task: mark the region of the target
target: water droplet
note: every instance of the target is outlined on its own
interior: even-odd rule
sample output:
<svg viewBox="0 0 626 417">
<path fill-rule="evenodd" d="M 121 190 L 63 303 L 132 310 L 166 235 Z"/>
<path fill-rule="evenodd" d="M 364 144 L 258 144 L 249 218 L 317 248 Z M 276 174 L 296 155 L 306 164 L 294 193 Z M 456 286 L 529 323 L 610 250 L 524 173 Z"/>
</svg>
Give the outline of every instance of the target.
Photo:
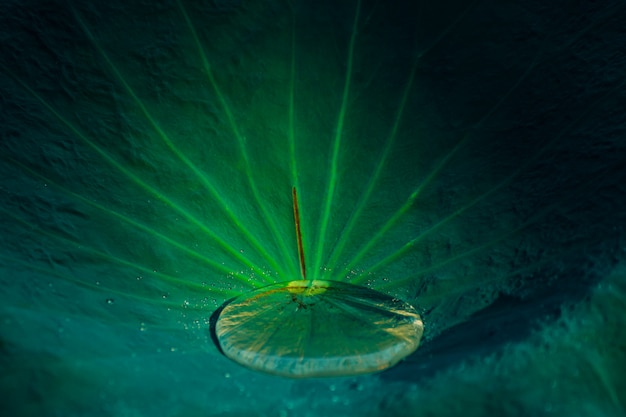
<svg viewBox="0 0 626 417">
<path fill-rule="evenodd" d="M 109 305 L 114 304 L 114 299 L 112 298 L 107 298 L 106 301 L 107 305 L 108 303 Z"/>
</svg>

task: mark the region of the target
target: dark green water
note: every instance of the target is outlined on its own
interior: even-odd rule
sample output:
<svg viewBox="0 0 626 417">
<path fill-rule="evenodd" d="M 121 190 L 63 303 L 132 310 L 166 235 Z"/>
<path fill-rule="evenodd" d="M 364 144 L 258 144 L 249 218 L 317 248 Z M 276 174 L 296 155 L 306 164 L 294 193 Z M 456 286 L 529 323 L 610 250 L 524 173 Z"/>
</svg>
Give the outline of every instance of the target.
<svg viewBox="0 0 626 417">
<path fill-rule="evenodd" d="M 1 124 L 0 161 L 1 409 L 3 414 L 60 416 L 349 415 L 459 415 L 557 414 L 618 415 L 623 412 L 625 339 L 619 332 L 624 311 L 624 142 L 625 66 L 623 22 L 626 12 L 621 3 L 446 1 L 442 2 L 308 1 L 195 1 L 67 2 L 5 1 L 0 8 L 0 110 Z M 210 338 L 209 318 L 224 301 L 251 288 L 300 277 L 290 195 L 292 186 L 298 187 L 309 276 L 362 284 L 406 300 L 421 310 L 426 327 L 423 344 L 413 356 L 387 372 L 363 377 L 293 381 L 251 372 L 222 357 Z"/>
</svg>

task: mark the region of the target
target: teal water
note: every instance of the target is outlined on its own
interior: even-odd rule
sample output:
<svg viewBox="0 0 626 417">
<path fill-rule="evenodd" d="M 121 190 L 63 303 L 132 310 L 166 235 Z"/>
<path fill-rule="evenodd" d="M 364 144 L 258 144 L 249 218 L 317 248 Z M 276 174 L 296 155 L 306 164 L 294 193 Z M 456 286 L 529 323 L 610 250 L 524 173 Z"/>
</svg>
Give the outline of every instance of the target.
<svg viewBox="0 0 626 417">
<path fill-rule="evenodd" d="M 615 330 L 621 325 L 623 278 L 623 144 L 624 65 L 621 4 L 459 2 L 450 0 L 442 3 L 353 1 L 347 2 L 158 2 L 6 2 L 0 7 L 2 135 L 0 165 L 2 201 L 0 268 L 1 295 L 2 409 L 6 415 L 297 415 L 429 414 L 571 414 L 572 409 L 608 415 L 623 413 L 622 379 L 615 370 L 624 362 L 623 337 Z M 210 338 L 209 318 L 225 300 L 256 287 L 300 277 L 291 201 L 291 187 L 298 186 L 309 277 L 345 281 L 368 286 L 410 302 L 420 310 L 426 326 L 423 344 L 414 355 L 388 372 L 363 377 L 293 381 L 251 372 L 222 357 Z"/>
</svg>

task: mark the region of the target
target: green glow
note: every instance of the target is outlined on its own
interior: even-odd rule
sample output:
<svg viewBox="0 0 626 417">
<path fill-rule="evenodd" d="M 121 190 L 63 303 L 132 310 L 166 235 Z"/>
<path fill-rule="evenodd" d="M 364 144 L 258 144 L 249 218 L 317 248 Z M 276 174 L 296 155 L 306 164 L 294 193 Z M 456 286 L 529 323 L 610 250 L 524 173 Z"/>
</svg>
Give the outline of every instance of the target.
<svg viewBox="0 0 626 417">
<path fill-rule="evenodd" d="M 207 178 L 205 174 L 196 167 L 175 145 L 148 111 L 143 103 L 134 91 L 128 84 L 116 66 L 102 48 L 84 22 L 76 12 L 72 9 L 75 17 L 94 46 L 99 52 L 129 95 L 133 100 L 159 136 L 166 144 L 169 149 L 184 163 L 185 167 L 192 171 L 209 191 L 219 206 L 227 215 L 230 220 L 241 230 L 248 241 L 252 243 L 255 248 L 278 274 L 285 276 L 285 271 L 284 273 L 273 258 L 268 253 L 259 242 L 241 223 L 225 203 L 219 193 Z M 244 259 L 239 253 L 222 239 L 212 232 L 208 234 L 231 254 L 241 261 Z M 230 120 L 232 121 L 232 116 L 227 107 L 225 107 Z M 261 278 L 271 281 L 271 278 L 267 277 L 260 273 Z M 248 264 L 252 267 L 259 273 L 259 269 L 255 266 Z M 214 85 L 220 97 L 222 97 L 216 85 Z M 249 172 L 249 164 L 246 157 L 246 162 Z M 239 133 L 235 132 L 237 137 L 240 139 Z M 212 84 L 215 82 L 211 76 Z M 255 190 L 253 182 L 251 185 Z"/>
<path fill-rule="evenodd" d="M 496 192 L 511 184 L 514 179 L 524 172 L 534 163 L 538 161 L 540 157 L 552 147 L 556 141 L 566 135 L 581 120 L 576 120 L 567 125 L 556 135 L 546 142 L 529 158 L 508 176 L 488 190 L 484 193 L 459 208 L 405 244 L 398 250 L 364 271 L 362 276 L 353 280 L 354 283 L 359 283 L 363 281 L 368 273 L 374 272 L 406 255 L 409 252 L 426 236 L 446 225 L 457 218 L 462 214 Z M 481 246 L 483 248 L 489 247 L 502 240 L 507 236 L 523 229 L 530 224 L 534 223 L 540 216 L 533 216 L 532 221 L 528 221 L 523 223 L 518 227 L 510 231 L 504 232 L 502 236 Z M 587 112 L 591 112 L 594 108 L 603 102 L 623 85 L 626 84 L 626 80 L 621 82 L 617 88 L 610 91 L 598 100 L 591 103 L 588 107 Z M 498 108 L 502 104 L 502 99 L 496 105 L 481 121 L 482 122 Z M 551 212 L 557 207 L 553 206 L 547 206 L 548 208 L 541 211 L 543 215 Z M 520 84 L 520 80 L 528 74 L 528 70 L 507 94 L 507 96 Z M 349 269 L 354 261 L 345 269 Z M 397 220 L 394 215 L 391 220 Z M 473 249 L 468 254 L 474 253 Z M 368 244 L 368 248 L 372 246 Z"/>
<path fill-rule="evenodd" d="M 418 277 L 443 267 L 454 263 L 460 260 L 477 254 L 495 246 L 496 245 L 537 223 L 548 215 L 555 212 L 564 205 L 574 203 L 580 198 L 577 194 L 553 204 L 546 205 L 516 227 L 506 231 L 494 238 L 482 244 L 471 249 L 450 257 L 443 261 L 425 268 L 423 268 L 397 282 L 401 284 L 407 283 Z M 591 195 L 602 179 L 606 175 L 610 172 L 610 167 L 606 167 L 605 169 L 586 179 L 581 185 L 579 192 L 586 195 Z M 547 257 L 539 263 L 530 265 L 523 270 L 528 270 L 555 260 L 557 256 L 562 256 L 563 253 Z M 582 247 L 583 243 L 573 245 L 566 250 L 566 254 Z M 523 272 L 516 269 L 517 275 Z M 388 285 L 383 285 L 382 288 L 388 287 Z"/>
<path fill-rule="evenodd" d="M 169 199 L 158 191 L 150 186 L 119 163 L 105 151 L 85 136 L 82 132 L 59 113 L 39 95 L 16 76 L 5 68 L 5 71 L 9 73 L 30 93 L 39 101 L 57 118 L 65 125 L 79 138 L 93 149 L 107 162 L 146 191 L 167 204 L 181 214 L 196 226 L 198 229 L 203 231 L 219 244 L 219 246 L 243 264 L 254 270 L 259 276 L 263 276 L 264 272 L 257 266 L 253 264 L 246 258 L 217 236 L 213 231 L 209 229 L 199 220 L 188 212 L 181 206 Z"/>
<path fill-rule="evenodd" d="M 206 176 L 185 154 L 180 151 L 150 113 L 95 38 L 76 11 L 74 15 L 88 37 L 142 113 L 169 149 L 189 170 L 195 174 L 229 218 L 280 276 L 293 276 L 297 270 L 294 266 L 290 267 L 290 275 L 286 274 L 253 234 L 248 231 L 228 206 Z M 354 54 L 361 4 L 357 2 L 350 39 L 344 85 L 334 138 L 327 191 L 319 227 L 314 273 L 318 275 L 325 250 L 325 242 L 338 176 L 337 170 L 352 77 Z M 182 207 L 162 194 L 125 168 L 105 151 L 89 139 L 33 90 L 17 77 L 12 75 L 56 117 L 109 163 L 144 189 L 169 205 L 216 241 L 228 253 L 241 263 L 253 269 L 261 279 L 270 280 L 257 265 L 252 263 Z M 396 116 L 381 156 L 363 194 L 356 205 L 330 258 L 328 265 L 332 270 L 347 244 L 349 235 L 361 219 L 362 213 L 383 169 L 393 147 L 405 106 L 413 84 L 418 60 L 423 54 L 416 56 L 396 112 Z M 244 141 L 230 108 L 214 76 L 209 62 L 193 25 L 182 3 L 177 2 L 194 40 L 206 74 L 217 96 L 238 143 L 252 191 L 286 259 L 294 260 L 260 196 L 252 174 Z M 344 269 L 349 270 L 360 264 L 368 253 L 409 210 L 424 188 L 434 180 L 457 152 L 464 146 L 471 136 L 468 132 L 461 139 L 430 172 L 426 178 L 404 203 L 376 233 L 364 242 L 364 246 L 348 263 Z M 362 282 L 369 272 L 374 272 L 404 256 L 426 235 L 445 225 L 509 182 L 504 181 L 480 197 L 461 207 L 425 232 L 412 239 L 401 248 L 367 269 L 361 276 L 354 279 L 355 283 Z M 288 139 L 292 179 L 294 183 L 299 183 L 296 155 L 295 112 L 295 69 L 296 57 L 295 14 L 292 19 L 290 72 L 288 117 L 289 123 L 289 135 Z M 99 205 L 66 189 L 67 193 L 132 225 L 205 262 L 217 271 L 228 273 L 229 268 L 219 264 L 164 235 L 128 217 Z M 521 77 L 477 123 L 476 128 L 490 117 L 534 68 L 538 61 L 539 53 Z M 435 40 L 430 49 L 462 19 L 463 13 Z M 249 284 L 249 279 L 236 272 L 232 275 L 245 284 Z M 522 171 L 521 167 L 509 180 Z"/>
<path fill-rule="evenodd" d="M 296 60 L 296 24 L 295 11 L 292 10 L 291 44 L 290 76 L 289 77 L 289 129 L 289 151 L 291 171 L 293 186 L 297 189 L 299 189 L 298 176 L 298 169 L 296 147 L 295 116 L 295 96 Z"/>
<path fill-rule="evenodd" d="M 244 163 L 245 173 L 258 206 L 262 212 L 264 219 L 270 227 L 274 238 L 281 248 L 284 259 L 293 259 L 285 244 L 272 215 L 267 208 L 265 204 L 265 200 L 261 198 L 254 178 L 255 176 L 250 167 L 249 157 L 245 145 L 245 141 L 240 132 L 231 110 L 214 76 L 208 59 L 194 27 L 181 1 L 177 0 L 177 3 L 184 17 L 186 23 L 192 35 L 202 62 L 204 70 L 217 96 L 228 121 L 237 140 Z M 297 274 L 298 266 L 293 262 L 290 269 L 290 275 Z"/>
<path fill-rule="evenodd" d="M 443 169 L 450 161 L 457 152 L 463 148 L 472 137 L 472 131 L 468 131 L 459 141 L 438 163 L 431 171 L 424 180 L 411 194 L 404 204 L 400 207 L 380 229 L 363 247 L 360 251 L 348 264 L 344 269 L 349 270 L 362 261 L 368 253 L 403 216 L 407 214 L 426 186 L 436 179 Z M 539 52 L 535 58 L 507 92 L 491 107 L 475 125 L 475 129 L 479 127 L 495 113 L 506 100 L 512 92 L 517 89 L 536 66 L 536 61 L 539 56 Z M 367 271 L 372 271 L 393 261 L 407 252 L 423 236 L 421 235 L 406 243 L 404 247 Z M 475 205 L 477 203 L 497 190 L 501 186 L 497 186 L 487 191 L 483 196 L 456 210 L 454 214 L 438 223 L 437 227 L 446 223 L 446 221 L 456 217 Z M 519 170 L 511 177 L 515 177 L 521 171 Z M 357 282 L 362 282 L 363 278 L 357 280 Z M 502 185 L 507 182 L 505 180 Z"/>
<path fill-rule="evenodd" d="M 478 1 L 474 1 L 470 6 L 446 27 L 429 46 L 419 53 L 415 52 L 413 58 L 413 63 L 402 94 L 390 133 L 385 142 L 385 146 L 377 165 L 367 184 L 365 191 L 360 197 L 337 243 L 332 252 L 327 264 L 330 271 L 334 270 L 337 264 L 337 261 L 341 256 L 349 237 L 358 221 L 361 217 L 362 213 L 372 194 L 386 165 L 390 153 L 393 149 L 409 95 L 410 95 L 418 65 L 421 59 L 430 51 L 448 34 L 461 22 L 467 13 L 474 8 Z M 348 270 L 356 265 L 362 258 L 369 248 L 364 248 L 360 255 L 356 255 L 354 259 L 344 268 Z M 419 27 L 419 22 L 416 22 L 416 27 Z M 406 210 L 399 209 L 404 213 Z M 389 228 L 382 227 L 386 230 Z"/>
<path fill-rule="evenodd" d="M 451 214 L 445 217 L 435 224 L 405 244 L 398 250 L 394 252 L 366 270 L 361 278 L 357 278 L 353 281 L 359 283 L 367 273 L 376 271 L 404 256 L 411 250 L 424 238 L 457 218 L 471 208 L 508 184 L 518 175 L 522 172 L 525 167 L 537 159 L 533 158 L 523 165 L 511 175 L 492 188 L 466 204 L 461 206 Z M 535 155 L 539 156 L 540 152 Z M 545 147 L 541 149 L 547 149 Z"/>
<path fill-rule="evenodd" d="M 284 260 L 280 262 L 267 251 L 257 236 L 249 230 L 231 209 L 209 178 L 184 152 L 180 150 L 150 112 L 115 64 L 104 50 L 79 14 L 73 10 L 74 16 L 87 36 L 132 100 L 166 146 L 200 182 L 208 190 L 212 200 L 223 212 L 279 277 L 297 276 L 297 265 L 294 261 L 293 251 L 289 249 L 263 199 L 256 184 L 245 142 L 232 110 L 214 75 L 203 45 L 185 8 L 179 0 L 178 5 L 186 25 L 192 36 L 205 73 L 236 139 L 244 164 L 244 170 L 254 197 L 281 251 Z M 106 161 L 126 177 L 182 215 L 200 230 L 206 234 L 234 259 L 254 271 L 257 278 L 251 278 L 206 256 L 142 223 L 117 211 L 98 204 L 62 186 L 15 161 L 23 169 L 57 187 L 68 195 L 108 214 L 170 245 L 203 262 L 216 271 L 229 274 L 244 284 L 258 286 L 273 280 L 256 264 L 237 250 L 180 204 L 172 200 L 125 167 L 72 123 L 39 94 L 3 65 L 4 71 L 9 74 L 72 132 Z M 414 82 L 419 60 L 448 34 L 475 5 L 472 4 L 441 32 L 430 45 L 419 54 L 413 54 L 414 60 L 397 106 L 387 139 L 375 167 L 344 226 L 343 231 L 328 258 L 325 276 L 333 273 L 362 218 L 363 214 L 394 148 L 400 125 Z M 327 185 L 318 226 L 319 230 L 314 255 L 314 276 L 319 274 L 327 249 L 325 244 L 332 215 L 332 207 L 337 199 L 336 188 L 340 176 L 338 170 L 352 82 L 356 39 L 358 32 L 361 4 L 358 0 L 354 14 L 347 53 L 344 85 L 332 143 Z M 464 213 L 506 186 L 544 153 L 558 139 L 564 136 L 574 124 L 549 142 L 533 157 L 502 181 L 440 220 L 419 235 L 411 238 L 402 246 L 363 270 L 352 282 L 363 283 L 370 274 L 376 272 L 406 256 L 426 237 L 450 224 Z M 343 269 L 350 270 L 361 265 L 370 252 L 410 211 L 426 187 L 433 183 L 458 153 L 473 136 L 470 130 L 438 161 L 418 187 L 414 189 L 406 200 L 377 231 L 364 240 L 359 251 L 350 257 Z M 299 184 L 296 125 L 296 16 L 292 7 L 290 45 L 288 103 L 288 131 L 287 139 L 290 170 L 293 184 Z M 540 63 L 543 52 L 540 48 L 525 71 L 483 116 L 473 125 L 475 130 L 492 116 Z M 494 245 L 514 232 L 508 231 L 473 249 L 448 258 L 441 266 Z M 522 230 L 526 223 L 512 230 Z M 283 270 L 284 262 L 290 264 Z M 396 282 L 408 282 L 408 278 Z"/>
<path fill-rule="evenodd" d="M 145 225 L 135 220 L 116 211 L 101 205 L 80 195 L 70 190 L 34 171 L 18 161 L 12 160 L 11 162 L 19 166 L 19 167 L 32 175 L 57 188 L 67 195 L 86 204 L 96 208 L 107 214 L 125 222 L 147 233 L 152 237 L 160 239 L 178 249 L 205 263 L 219 273 L 230 274 L 230 273 L 244 284 L 249 284 L 247 277 L 237 272 L 232 273 L 232 269 L 216 262 L 206 256 L 201 254 Z M 262 283 L 255 282 L 256 286 L 260 286 Z"/>
<path fill-rule="evenodd" d="M 220 295 L 226 295 L 228 292 L 210 289 L 203 285 L 192 282 L 153 271 L 135 262 L 131 262 L 105 253 L 86 246 L 82 244 L 44 230 L 31 224 L 25 220 L 3 208 L 0 208 L 1 212 L 39 234 L 50 237 L 64 244 L 74 247 L 76 250 L 94 255 L 104 260 L 123 266 L 131 267 L 131 268 L 153 276 L 158 277 L 159 280 L 174 284 L 179 287 L 182 287 L 190 290 L 194 290 L 206 292 L 214 292 Z"/>
<path fill-rule="evenodd" d="M 54 270 L 17 259 L 12 259 L 0 254 L 0 258 L 6 262 L 10 262 L 29 270 L 40 272 L 46 275 L 50 275 L 59 278 L 63 281 L 69 282 L 84 288 L 97 291 L 105 291 L 113 295 L 145 303 L 158 305 L 158 307 L 163 307 L 177 310 L 182 309 L 188 309 L 179 304 L 165 301 L 161 298 L 152 298 L 135 294 L 128 291 L 121 291 L 116 289 L 95 284 Z"/>
<path fill-rule="evenodd" d="M 320 229 L 315 254 L 315 258 L 313 276 L 318 276 L 322 261 L 322 256 L 326 243 L 326 236 L 329 220 L 330 222 L 331 211 L 337 179 L 337 170 L 339 151 L 344 128 L 344 124 L 348 103 L 348 99 L 352 78 L 352 70 L 354 58 L 354 49 L 358 27 L 361 4 L 360 0 L 358 0 L 351 33 L 347 60 L 344 89 L 342 95 L 341 106 L 337 121 L 333 143 L 329 177 L 325 202 L 320 223 Z"/>
<path fill-rule="evenodd" d="M 365 191 L 360 197 L 339 240 L 332 253 L 328 262 L 328 267 L 331 271 L 335 268 L 337 260 L 343 251 L 349 237 L 358 221 L 361 217 L 363 211 L 378 181 L 388 159 L 397 135 L 399 126 L 405 109 L 406 103 L 414 81 L 418 60 L 416 59 L 411 69 L 409 80 L 405 85 L 403 95 L 398 108 L 392 128 L 379 161 L 372 175 L 369 180 Z"/>
<path fill-rule="evenodd" d="M 295 12 L 292 8 L 291 25 L 291 52 L 289 80 L 289 89 L 288 132 L 289 154 L 292 182 L 294 188 L 299 190 L 299 181 L 297 157 L 296 144 L 295 111 L 295 99 L 296 94 L 295 90 L 296 78 L 296 21 Z M 299 243 L 301 246 L 298 250 L 306 253 L 305 239 L 299 238 Z M 299 259 L 298 262 L 302 273 L 302 265 Z M 299 227 L 303 227 L 300 223 Z"/>
</svg>

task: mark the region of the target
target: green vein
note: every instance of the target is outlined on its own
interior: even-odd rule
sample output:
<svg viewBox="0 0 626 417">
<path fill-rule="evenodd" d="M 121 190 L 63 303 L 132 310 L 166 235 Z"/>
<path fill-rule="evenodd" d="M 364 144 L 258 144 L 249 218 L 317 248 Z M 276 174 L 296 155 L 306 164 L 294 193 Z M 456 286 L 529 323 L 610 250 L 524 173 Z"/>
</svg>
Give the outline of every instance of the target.
<svg viewBox="0 0 626 417">
<path fill-rule="evenodd" d="M 489 117 L 494 114 L 510 95 L 516 89 L 520 86 L 522 82 L 531 72 L 537 66 L 539 54 L 537 54 L 534 59 L 524 72 L 507 92 L 486 113 L 475 125 L 473 129 L 467 132 L 457 143 L 439 162 L 420 185 L 412 192 L 405 202 L 389 219 L 379 230 L 360 250 L 343 270 L 349 270 L 362 261 L 372 247 L 378 243 L 382 238 L 411 208 L 425 187 L 431 183 L 439 174 L 452 158 L 469 140 L 472 137 L 471 132 L 482 125 Z"/>
<path fill-rule="evenodd" d="M 403 95 L 401 99 L 391 131 L 386 142 L 385 147 L 378 163 L 369 181 L 365 192 L 361 194 L 359 200 L 346 225 L 336 246 L 335 247 L 327 264 L 329 272 L 333 270 L 339 257 L 343 252 L 344 248 L 348 241 L 353 229 L 357 222 L 361 218 L 361 214 L 367 203 L 378 181 L 390 154 L 396 139 L 398 130 L 410 91 L 414 80 L 417 62 L 416 60 L 411 70 L 411 74 L 408 82 L 405 86 Z"/>
<path fill-rule="evenodd" d="M 328 271 L 334 270 L 337 260 L 341 255 L 348 241 L 353 229 L 360 217 L 379 179 L 396 139 L 398 130 L 404 113 L 405 108 L 415 77 L 417 68 L 419 61 L 453 30 L 453 29 L 479 1 L 475 1 L 461 13 L 444 29 L 428 47 L 418 54 L 415 54 L 408 82 L 405 85 L 402 97 L 400 101 L 393 125 L 387 139 L 386 144 L 380 159 L 370 179 L 365 192 L 361 194 L 358 203 L 342 233 L 339 241 L 335 247 L 328 262 Z M 419 27 L 419 21 L 416 21 L 416 28 Z"/>
<path fill-rule="evenodd" d="M 321 218 L 320 221 L 320 229 L 315 254 L 314 273 L 314 279 L 318 276 L 321 265 L 326 236 L 337 179 L 337 168 L 346 113 L 348 100 L 352 78 L 352 70 L 354 62 L 354 49 L 361 6 L 361 1 L 358 0 L 353 23 L 349 45 L 344 87 L 342 95 L 341 107 L 339 112 L 333 144 L 330 171 L 326 196 Z"/>
<path fill-rule="evenodd" d="M 260 195 L 251 169 L 249 158 L 245 145 L 245 140 L 240 132 L 232 112 L 215 78 L 210 64 L 196 30 L 181 1 L 177 0 L 177 3 L 191 34 L 198 51 L 204 70 L 209 81 L 217 96 L 238 144 L 244 163 L 245 172 L 255 199 L 266 223 L 269 227 L 284 256 L 284 259 L 291 259 L 290 252 L 281 236 L 273 216 L 266 207 L 263 200 Z"/>
<path fill-rule="evenodd" d="M 575 119 L 551 139 L 544 144 L 534 155 L 527 160 L 516 170 L 510 175 L 491 189 L 454 212 L 434 225 L 430 228 L 406 244 L 397 251 L 388 256 L 363 272 L 362 276 L 356 278 L 353 282 L 356 283 L 363 281 L 367 274 L 375 271 L 385 266 L 409 252 L 422 238 L 444 225 L 485 198 L 508 184 L 516 177 L 541 157 L 555 142 L 569 133 L 587 117 Z M 464 257 L 476 252 L 484 247 L 488 247 L 500 241 L 506 236 L 528 226 L 532 222 L 536 221 L 539 216 L 536 215 L 514 230 L 506 233 L 501 237 L 494 239 L 479 247 L 457 256 L 453 259 Z M 587 115 L 591 114 L 594 109 L 603 103 L 612 95 L 621 89 L 626 83 L 626 79 L 604 94 L 598 99 L 591 103 L 581 114 Z M 540 212 L 541 216 L 546 214 L 551 210 L 545 209 Z"/>
<path fill-rule="evenodd" d="M 288 136 L 291 171 L 292 181 L 293 186 L 298 190 L 300 190 L 299 183 L 299 178 L 297 165 L 296 150 L 295 114 L 295 99 L 296 55 L 296 22 L 295 11 L 292 7 L 291 49 L 290 72 L 289 99 L 288 120 L 289 126 L 289 138 Z M 298 265 L 299 261 L 292 262 L 292 272 L 293 276 L 297 276 Z M 288 259 L 297 259 L 292 256 Z"/>
<path fill-rule="evenodd" d="M 175 240 L 139 222 L 116 211 L 102 205 L 68 189 L 33 170 L 20 162 L 9 157 L 10 162 L 18 166 L 25 171 L 58 189 L 67 195 L 81 202 L 91 206 L 130 225 L 147 233 L 151 236 L 155 237 L 169 244 L 208 265 L 217 272 L 235 276 L 237 279 L 249 285 L 253 283 L 257 286 L 262 286 L 261 282 L 247 282 L 249 278 L 237 272 L 233 272 L 233 270 L 195 251 Z"/>
<path fill-rule="evenodd" d="M 215 240 L 221 248 L 254 271 L 260 276 L 264 276 L 264 272 L 228 245 L 220 240 L 216 235 L 201 222 L 183 208 L 149 185 L 140 178 L 127 169 L 94 142 L 92 141 L 73 124 L 59 113 L 56 109 L 18 77 L 2 64 L 0 64 L 4 71 L 9 74 L 27 91 L 36 99 L 53 115 L 81 140 L 91 148 L 108 163 L 124 175 L 130 179 L 145 191 L 151 194 L 160 201 L 166 204 L 177 211 L 197 227 Z"/>
<path fill-rule="evenodd" d="M 3 212 L 7 216 L 12 218 L 19 223 L 23 224 L 34 232 L 49 237 L 74 248 L 80 251 L 94 255 L 104 260 L 137 270 L 156 277 L 160 280 L 176 285 L 179 288 L 186 288 L 194 290 L 214 292 L 220 295 L 224 295 L 224 292 L 208 288 L 204 285 L 182 279 L 165 274 L 156 272 L 139 264 L 102 252 L 75 241 L 50 232 L 32 224 L 26 220 L 4 208 L 0 207 L 0 212 Z"/>
<path fill-rule="evenodd" d="M 125 292 L 104 286 L 77 279 L 71 276 L 49 268 L 38 266 L 28 261 L 24 261 L 13 257 L 11 258 L 4 255 L 0 254 L 0 259 L 13 266 L 18 265 L 31 270 L 40 272 L 46 275 L 53 275 L 65 281 L 78 285 L 78 286 L 101 292 L 106 292 L 115 295 L 152 304 L 156 304 L 163 307 L 178 309 L 185 309 L 185 307 L 179 304 L 165 301 L 162 298 L 154 299 Z M 226 296 L 227 294 L 218 293 L 221 296 Z"/>
<path fill-rule="evenodd" d="M 133 100 L 153 128 L 169 149 L 192 172 L 198 177 L 203 185 L 210 193 L 219 206 L 229 219 L 252 245 L 278 274 L 284 273 L 275 261 L 263 247 L 256 238 L 241 222 L 228 206 L 220 194 L 207 177 L 173 142 L 147 109 L 145 105 L 125 79 L 119 70 L 101 46 L 85 23 L 77 12 L 73 10 L 75 17 L 94 46 L 106 62 L 125 90 Z M 227 245 L 225 241 L 220 238 L 220 244 Z M 267 280 L 272 280 L 264 275 L 260 276 Z M 237 251 L 232 249 L 233 253 Z"/>
<path fill-rule="evenodd" d="M 548 34 L 528 67 L 522 75 L 507 92 L 500 99 L 475 125 L 472 130 L 468 131 L 455 146 L 439 163 L 417 189 L 411 194 L 407 200 L 391 217 L 365 246 L 358 252 L 343 270 L 349 270 L 362 261 L 364 257 L 368 252 L 409 210 L 421 192 L 429 183 L 433 181 L 450 160 L 467 142 L 471 137 L 471 131 L 476 129 L 492 116 L 505 101 L 519 86 L 537 66 L 541 63 L 540 59 L 544 53 L 544 49 L 547 45 L 550 34 Z M 568 40 L 567 44 L 563 46 L 563 51 L 576 43 L 584 34 L 588 33 L 591 28 L 596 27 L 600 22 L 594 21 L 583 30 L 579 32 Z M 432 49 L 444 36 L 440 36 L 426 51 L 425 54 Z M 457 23 L 471 8 L 470 6 L 457 20 Z M 451 27 L 444 32 L 448 32 L 453 28 Z M 618 10 L 621 7 L 615 6 Z"/>
</svg>

